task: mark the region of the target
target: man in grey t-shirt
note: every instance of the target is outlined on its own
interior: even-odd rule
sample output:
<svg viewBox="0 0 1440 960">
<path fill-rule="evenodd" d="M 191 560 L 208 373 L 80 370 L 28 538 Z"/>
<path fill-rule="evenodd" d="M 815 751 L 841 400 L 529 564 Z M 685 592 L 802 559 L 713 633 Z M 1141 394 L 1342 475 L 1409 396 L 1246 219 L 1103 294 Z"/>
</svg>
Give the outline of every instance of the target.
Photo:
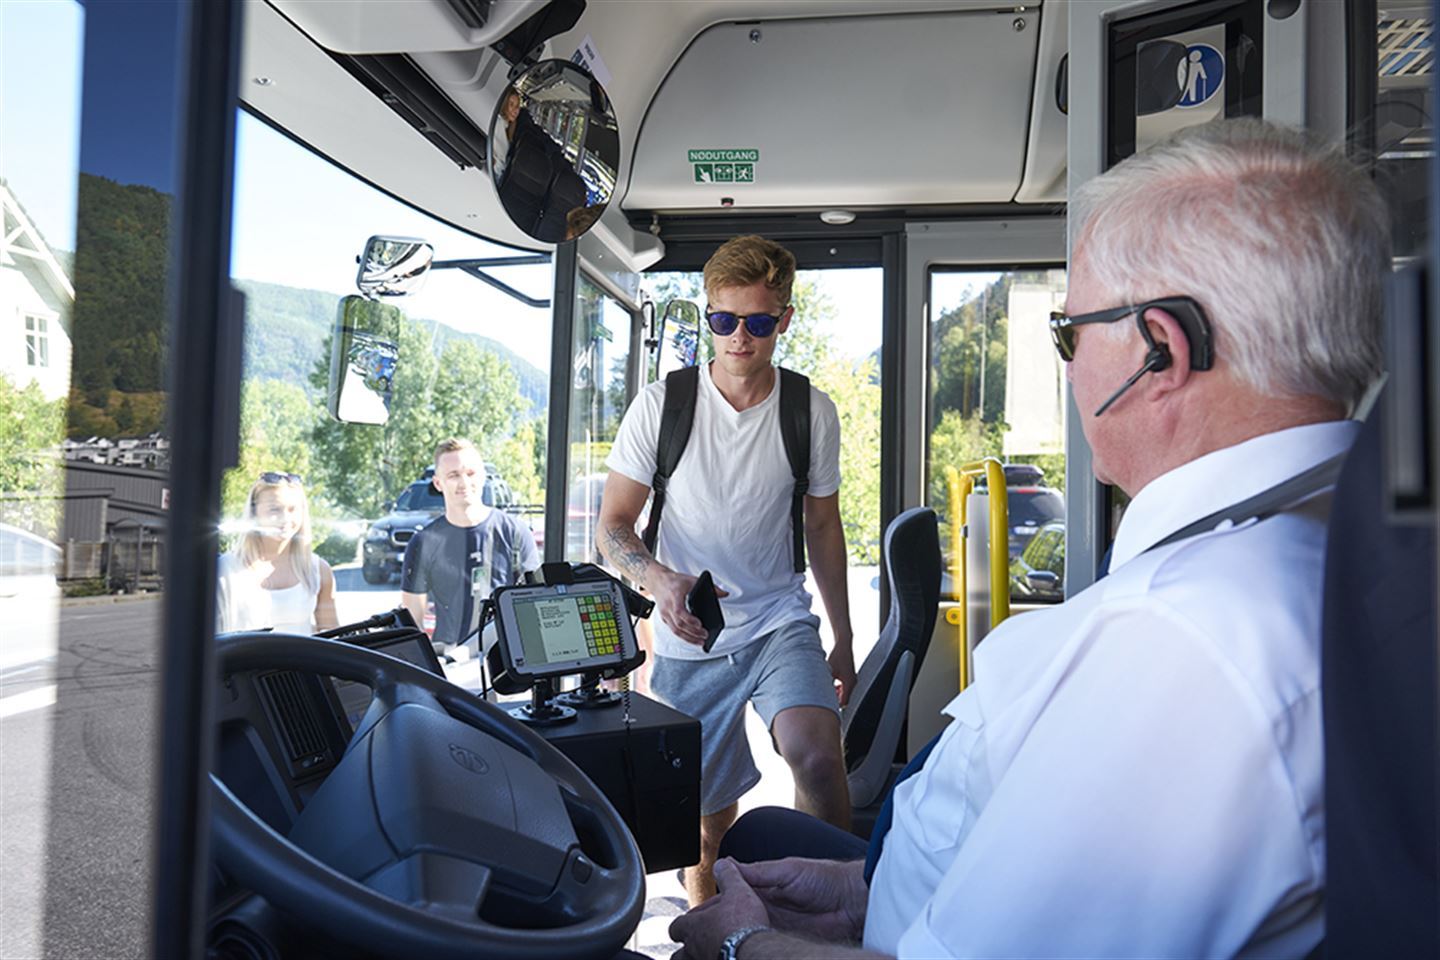
<svg viewBox="0 0 1440 960">
<path fill-rule="evenodd" d="M 402 602 L 418 623 L 423 624 L 427 597 L 436 607 L 435 641 L 451 646 L 464 642 L 477 628 L 480 602 L 497 587 L 517 583 L 524 572 L 538 569 L 541 559 L 529 527 L 519 519 L 483 503 L 484 462 L 472 442 L 462 439 L 449 439 L 437 446 L 434 484 L 445 499 L 445 513 L 416 534 L 407 546 L 402 573 Z"/>
</svg>

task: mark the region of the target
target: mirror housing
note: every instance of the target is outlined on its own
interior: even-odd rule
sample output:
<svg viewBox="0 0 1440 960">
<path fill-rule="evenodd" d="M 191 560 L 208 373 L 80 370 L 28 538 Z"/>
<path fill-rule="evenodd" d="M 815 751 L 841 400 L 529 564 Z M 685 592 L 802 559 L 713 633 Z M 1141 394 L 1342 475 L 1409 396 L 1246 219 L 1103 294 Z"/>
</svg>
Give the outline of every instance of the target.
<svg viewBox="0 0 1440 960">
<path fill-rule="evenodd" d="M 614 195 L 620 162 L 620 137 L 613 107 L 601 84 L 582 68 L 567 60 L 551 59 L 534 64 L 518 74 L 497 99 L 489 129 L 488 171 L 504 210 L 519 229 L 540 242 L 557 243 L 575 239 L 591 229 Z"/>
<path fill-rule="evenodd" d="M 1037 570 L 1026 573 L 1026 578 L 1033 586 L 1042 586 L 1053 587 L 1058 585 L 1059 579 L 1058 575 L 1052 571 L 1046 570 Z"/>
<path fill-rule="evenodd" d="M 327 404 L 330 415 L 340 422 L 381 425 L 388 421 L 399 362 L 398 337 L 403 314 L 397 307 L 351 294 L 340 299 L 332 335 Z"/>
<path fill-rule="evenodd" d="M 369 238 L 360 257 L 356 284 L 361 294 L 367 298 L 408 296 L 419 290 L 433 262 L 433 246 L 426 241 L 414 238 L 381 236 L 376 235 Z"/>
</svg>

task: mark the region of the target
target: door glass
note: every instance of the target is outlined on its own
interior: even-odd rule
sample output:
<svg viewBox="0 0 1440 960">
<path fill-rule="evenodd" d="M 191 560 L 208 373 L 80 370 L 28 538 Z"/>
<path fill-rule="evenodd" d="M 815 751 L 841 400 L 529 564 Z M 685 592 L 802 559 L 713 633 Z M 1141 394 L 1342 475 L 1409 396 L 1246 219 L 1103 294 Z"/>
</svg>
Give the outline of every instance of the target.
<svg viewBox="0 0 1440 960">
<path fill-rule="evenodd" d="M 1377 182 L 1392 211 L 1392 242 L 1396 260 L 1404 263 L 1423 253 L 1429 231 L 1429 205 L 1430 167 L 1434 159 L 1434 116 L 1432 28 L 1429 5 L 1411 5 L 1380 13 L 1377 36 L 1378 87 L 1374 115 Z"/>
<path fill-rule="evenodd" d="M 246 298 L 245 356 L 239 465 L 225 475 L 222 496 L 222 547 L 238 557 L 257 520 L 249 496 L 262 473 L 294 474 L 309 514 L 311 551 L 334 570 L 336 620 L 345 625 L 399 606 L 401 565 L 410 536 L 444 512 L 444 503 L 427 476 L 439 440 L 466 437 L 479 448 L 486 466 L 485 493 L 502 483 L 514 494 L 501 508 L 524 516 L 542 539 L 551 330 L 549 306 L 530 306 L 458 268 L 430 269 L 417 293 L 383 304 L 397 320 L 399 354 L 392 371 L 394 400 L 384 427 L 340 423 L 328 415 L 325 401 L 332 330 L 341 296 L 355 293 L 356 260 L 370 235 L 414 236 L 434 244 L 436 262 L 513 256 L 518 252 L 453 228 L 386 195 L 244 112 L 239 118 L 231 278 Z M 534 299 L 548 298 L 553 281 L 550 262 L 482 268 L 488 275 Z M 220 628 L 258 628 L 273 624 L 251 621 L 221 586 Z"/>
<path fill-rule="evenodd" d="M 870 267 L 798 271 L 791 296 L 796 315 L 777 345 L 774 362 L 804 374 L 835 402 L 840 424 L 841 444 L 839 505 L 846 538 L 851 623 L 854 629 L 856 662 L 861 663 L 880 623 L 879 578 L 882 530 L 880 520 L 880 434 L 882 310 L 882 270 Z M 661 306 L 672 298 L 691 299 L 705 307 L 701 273 L 659 273 L 645 275 L 647 296 Z M 703 320 L 698 354 L 703 364 L 713 359 L 713 337 Z M 812 573 L 807 573 L 807 589 L 817 601 L 812 610 L 826 620 Z M 828 623 L 822 625 L 822 636 L 829 638 Z"/>
<path fill-rule="evenodd" d="M 632 313 L 583 274 L 579 278 L 575 316 L 571 406 L 569 422 L 570 439 L 565 558 L 572 561 L 604 562 L 596 546 L 595 528 L 606 475 L 605 462 L 627 405 L 627 372 L 630 362 Z"/>
<path fill-rule="evenodd" d="M 957 471 L 986 457 L 999 458 L 1005 465 L 1009 511 L 1007 537 L 1012 601 L 1047 602 L 1060 598 L 1054 590 L 1038 591 L 1018 562 L 1028 543 L 1042 530 L 1062 531 L 1065 518 L 1064 369 L 1047 331 L 1050 311 L 1064 308 L 1065 280 L 1064 270 L 1035 267 L 1003 270 L 932 269 L 929 279 L 927 503 L 938 513 L 945 570 L 941 587 L 947 599 L 958 600 L 957 505 L 952 499 L 947 467 Z"/>
<path fill-rule="evenodd" d="M 176 191 L 177 69 L 182 6 L 175 4 L 0 3 L 0 343 L 0 745 L 0 956 L 140 956 L 148 953 L 149 886 L 156 790 L 161 612 L 170 476 L 165 357 L 170 218 Z"/>
</svg>

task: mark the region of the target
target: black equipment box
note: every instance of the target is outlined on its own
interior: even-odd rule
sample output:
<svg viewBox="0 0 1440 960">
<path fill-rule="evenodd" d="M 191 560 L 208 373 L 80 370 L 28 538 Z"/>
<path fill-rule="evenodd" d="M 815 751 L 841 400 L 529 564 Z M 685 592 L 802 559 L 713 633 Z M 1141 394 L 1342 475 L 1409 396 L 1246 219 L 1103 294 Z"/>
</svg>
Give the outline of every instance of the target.
<svg viewBox="0 0 1440 960">
<path fill-rule="evenodd" d="M 699 861 L 700 775 L 700 722 L 643 695 L 631 693 L 628 731 L 623 704 L 579 710 L 576 721 L 534 729 L 574 762 L 610 800 L 634 834 L 649 873 L 691 865 Z"/>
</svg>

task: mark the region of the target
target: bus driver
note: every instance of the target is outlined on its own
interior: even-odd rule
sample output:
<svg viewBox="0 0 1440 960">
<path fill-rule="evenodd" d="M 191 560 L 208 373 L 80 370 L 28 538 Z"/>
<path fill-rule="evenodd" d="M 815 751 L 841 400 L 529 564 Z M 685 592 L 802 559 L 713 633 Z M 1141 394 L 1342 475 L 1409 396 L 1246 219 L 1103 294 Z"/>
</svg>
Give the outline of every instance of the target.
<svg viewBox="0 0 1440 960">
<path fill-rule="evenodd" d="M 1183 131 L 1081 187 L 1069 208 L 1076 228 L 1065 316 L 1051 321 L 1092 453 L 1095 475 L 1132 495 L 1114 542 L 1109 574 L 1062 605 L 1008 620 L 976 652 L 975 683 L 945 708 L 952 719 L 918 772 L 893 790 L 893 825 L 867 883 L 859 841 L 836 831 L 830 838 L 832 859 L 739 863 L 723 858 L 715 868 L 721 894 L 670 927 L 688 957 L 1306 956 L 1324 934 L 1325 856 L 1319 626 L 1327 507 L 1323 496 L 1268 514 L 1200 525 L 1206 529 L 1165 543 L 1189 526 L 1344 454 L 1359 426 L 1348 419 L 1381 368 L 1381 276 L 1390 268 L 1386 206 L 1367 175 L 1350 164 L 1339 149 L 1255 120 L 1221 121 Z M 800 814 L 772 809 L 747 814 L 723 845 L 741 861 L 783 856 Z M 1193 368 L 1209 337 L 1180 321 L 1192 297 L 1213 325 L 1213 367 Z"/>
</svg>

